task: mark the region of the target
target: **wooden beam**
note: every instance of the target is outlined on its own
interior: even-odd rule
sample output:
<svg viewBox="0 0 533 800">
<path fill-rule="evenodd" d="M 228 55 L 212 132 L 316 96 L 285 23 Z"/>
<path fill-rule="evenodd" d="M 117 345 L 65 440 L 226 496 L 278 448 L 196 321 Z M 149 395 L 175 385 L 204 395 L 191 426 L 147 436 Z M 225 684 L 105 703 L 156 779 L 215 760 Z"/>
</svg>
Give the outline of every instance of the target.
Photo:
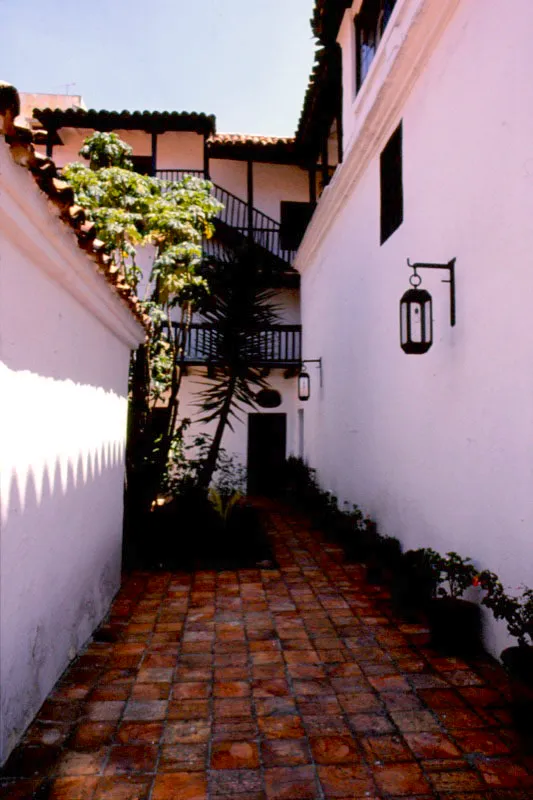
<svg viewBox="0 0 533 800">
<path fill-rule="evenodd" d="M 248 236 L 250 243 L 253 238 L 253 218 L 254 196 L 253 167 L 253 161 L 250 157 L 247 162 L 247 192 L 248 214 Z"/>
<path fill-rule="evenodd" d="M 338 159 L 338 163 L 341 164 L 343 160 L 343 133 L 342 112 L 342 108 L 337 114 L 336 118 L 337 136 Z"/>
<path fill-rule="evenodd" d="M 53 130 L 48 130 L 47 134 L 46 149 L 46 155 L 49 159 L 53 157 L 53 137 L 56 132 Z"/>
<path fill-rule="evenodd" d="M 316 205 L 316 198 L 317 200 L 316 191 L 316 166 L 314 165 L 308 168 L 309 182 L 309 202 L 314 205 Z"/>
<path fill-rule="evenodd" d="M 151 137 L 151 158 L 152 162 L 151 165 L 151 170 L 152 176 L 156 176 L 157 164 L 157 138 L 158 134 L 156 132 L 152 132 Z"/>
<path fill-rule="evenodd" d="M 323 189 L 327 186 L 329 181 L 328 154 L 328 138 L 327 131 L 325 131 L 323 136 L 322 143 L 321 158 L 322 164 L 321 162 L 322 179 Z"/>
<path fill-rule="evenodd" d="M 204 177 L 208 180 L 210 176 L 209 161 L 209 151 L 207 145 L 207 140 L 208 136 L 204 133 L 203 143 L 203 147 Z"/>
</svg>

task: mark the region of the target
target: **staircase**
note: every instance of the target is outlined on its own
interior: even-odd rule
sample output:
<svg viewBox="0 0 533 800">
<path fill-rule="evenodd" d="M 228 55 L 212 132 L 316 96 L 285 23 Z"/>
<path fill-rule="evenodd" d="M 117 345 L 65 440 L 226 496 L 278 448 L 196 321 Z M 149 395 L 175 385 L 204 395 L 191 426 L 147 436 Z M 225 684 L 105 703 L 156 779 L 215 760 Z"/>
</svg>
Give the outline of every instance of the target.
<svg viewBox="0 0 533 800">
<path fill-rule="evenodd" d="M 206 252 L 211 255 L 220 255 L 220 242 L 234 248 L 243 245 L 250 237 L 259 254 L 263 256 L 270 265 L 280 271 L 293 273 L 292 267 L 295 251 L 282 248 L 280 232 L 280 223 L 255 208 L 252 209 L 251 219 L 249 219 L 249 208 L 246 202 L 217 184 L 213 184 L 213 195 L 224 205 L 215 222 L 219 244 L 214 239 L 207 241 Z M 156 177 L 170 181 L 180 181 L 187 175 L 204 179 L 204 172 L 200 170 L 173 170 L 156 170 Z M 251 221 L 251 229 L 248 228 Z"/>
</svg>

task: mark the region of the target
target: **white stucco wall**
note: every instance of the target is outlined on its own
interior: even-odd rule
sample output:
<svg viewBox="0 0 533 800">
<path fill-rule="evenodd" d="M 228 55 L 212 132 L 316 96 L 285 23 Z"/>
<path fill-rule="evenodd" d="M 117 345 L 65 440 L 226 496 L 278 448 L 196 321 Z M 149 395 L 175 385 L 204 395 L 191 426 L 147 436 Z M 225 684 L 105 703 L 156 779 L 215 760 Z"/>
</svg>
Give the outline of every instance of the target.
<svg viewBox="0 0 533 800">
<path fill-rule="evenodd" d="M 227 453 L 235 457 L 236 462 L 246 467 L 247 463 L 248 431 L 248 413 L 283 413 L 287 415 L 287 455 L 298 454 L 298 426 L 297 409 L 306 407 L 306 403 L 299 403 L 297 396 L 297 381 L 295 377 L 285 378 L 283 370 L 273 369 L 267 377 L 269 388 L 279 391 L 282 399 L 281 406 L 271 409 L 245 407 L 237 419 L 232 420 L 233 431 L 227 426 L 221 444 Z M 180 392 L 180 418 L 189 418 L 193 421 L 187 433 L 187 441 L 192 442 L 196 436 L 203 434 L 213 435 L 216 426 L 215 422 L 207 424 L 198 420 L 201 416 L 201 391 L 211 384 L 207 377 L 205 368 L 191 368 L 188 375 L 184 380 Z"/>
<path fill-rule="evenodd" d="M 505 14 L 500 4 L 474 0 L 399 0 L 395 12 L 386 63 L 376 59 L 367 94 L 345 102 L 346 161 L 324 194 L 296 261 L 302 275 L 302 318 L 305 356 L 323 358 L 324 385 L 306 407 L 305 452 L 325 487 L 343 499 L 358 503 L 377 520 L 383 532 L 400 537 L 405 548 L 427 546 L 471 556 L 479 567 L 495 570 L 508 586 L 533 585 L 531 532 L 533 528 L 533 336 L 531 329 L 533 226 L 533 103 L 528 92 L 533 8 L 529 0 L 515 0 L 512 14 Z M 423 272 L 423 286 L 433 294 L 435 343 L 425 356 L 406 356 L 399 347 L 398 303 L 408 284 L 407 260 L 445 263 L 457 257 L 457 326 L 449 325 L 449 290 L 440 273 Z M 386 243 L 380 247 L 379 153 L 401 119 L 403 123 L 404 222 Z M 497 654 L 507 642 L 503 627 L 489 623 L 487 645 Z"/>
<path fill-rule="evenodd" d="M 255 162 L 253 166 L 254 207 L 278 222 L 280 218 L 280 200 L 288 201 L 309 202 L 309 180 L 307 171 L 293 165 L 280 165 Z M 247 198 L 247 167 L 246 162 L 222 159 L 210 159 L 210 176 L 212 181 L 246 202 Z"/>
<path fill-rule="evenodd" d="M 0 558 L 0 763 L 4 760 L 58 678 L 106 612 L 120 582 L 124 469 L 129 351 L 143 339 L 143 331 L 91 261 L 78 247 L 73 233 L 51 213 L 51 207 L 26 170 L 14 164 L 6 144 L 0 139 L 0 434 L 2 449 L 0 481 L 1 505 Z"/>
<path fill-rule="evenodd" d="M 204 169 L 204 158 L 203 154 L 204 142 L 204 136 L 193 132 L 166 132 L 157 136 L 157 169 Z"/>
</svg>

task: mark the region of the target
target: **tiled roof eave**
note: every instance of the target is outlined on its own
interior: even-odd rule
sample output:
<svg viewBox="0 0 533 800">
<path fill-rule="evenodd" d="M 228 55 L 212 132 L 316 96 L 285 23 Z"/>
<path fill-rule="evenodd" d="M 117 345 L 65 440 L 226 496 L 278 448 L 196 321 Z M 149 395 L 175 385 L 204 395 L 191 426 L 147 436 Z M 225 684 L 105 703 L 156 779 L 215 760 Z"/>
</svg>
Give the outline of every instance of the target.
<svg viewBox="0 0 533 800">
<path fill-rule="evenodd" d="M 68 127 L 93 129 L 103 131 L 110 131 L 119 129 L 128 130 L 143 130 L 147 132 L 161 133 L 169 131 L 193 132 L 207 136 L 214 134 L 216 127 L 216 118 L 212 115 L 194 112 L 122 111 L 71 109 L 66 110 L 46 108 L 34 110 L 34 117 L 40 121 L 46 129 L 53 130 Z"/>
<path fill-rule="evenodd" d="M 68 183 L 60 179 L 54 162 L 38 153 L 35 148 L 33 131 L 28 127 L 15 124 L 20 110 L 20 102 L 17 90 L 9 84 L 0 82 L 0 135 L 4 136 L 14 161 L 28 170 L 38 186 L 55 208 L 60 219 L 74 232 L 79 247 L 95 262 L 95 266 L 136 319 L 148 331 L 151 327 L 151 320 L 143 311 L 139 300 L 121 273 L 112 263 L 111 257 L 104 252 L 104 243 L 96 238 L 96 228 L 93 222 L 87 220 L 85 210 L 74 203 L 74 191 Z"/>
</svg>

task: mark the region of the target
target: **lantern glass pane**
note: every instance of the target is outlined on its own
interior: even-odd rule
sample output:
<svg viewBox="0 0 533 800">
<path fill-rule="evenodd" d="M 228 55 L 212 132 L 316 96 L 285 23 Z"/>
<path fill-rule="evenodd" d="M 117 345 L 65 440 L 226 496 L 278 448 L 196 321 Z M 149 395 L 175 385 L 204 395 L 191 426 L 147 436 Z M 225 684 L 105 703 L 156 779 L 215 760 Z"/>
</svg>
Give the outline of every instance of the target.
<svg viewBox="0 0 533 800">
<path fill-rule="evenodd" d="M 424 306 L 425 324 L 425 342 L 432 342 L 432 306 L 431 302 L 427 302 Z"/>
<path fill-rule="evenodd" d="M 400 321 L 401 339 L 401 343 L 404 344 L 408 341 L 407 325 L 408 311 L 408 305 L 406 302 L 402 302 L 400 308 Z"/>
<path fill-rule="evenodd" d="M 298 396 L 300 400 L 305 400 L 309 399 L 310 393 L 310 379 L 308 373 L 304 373 L 299 375 L 298 382 Z"/>
<path fill-rule="evenodd" d="M 423 309 L 421 303 L 417 302 L 412 302 L 410 305 L 410 317 L 411 327 L 410 335 L 411 341 L 418 343 L 422 341 L 422 311 Z"/>
</svg>

